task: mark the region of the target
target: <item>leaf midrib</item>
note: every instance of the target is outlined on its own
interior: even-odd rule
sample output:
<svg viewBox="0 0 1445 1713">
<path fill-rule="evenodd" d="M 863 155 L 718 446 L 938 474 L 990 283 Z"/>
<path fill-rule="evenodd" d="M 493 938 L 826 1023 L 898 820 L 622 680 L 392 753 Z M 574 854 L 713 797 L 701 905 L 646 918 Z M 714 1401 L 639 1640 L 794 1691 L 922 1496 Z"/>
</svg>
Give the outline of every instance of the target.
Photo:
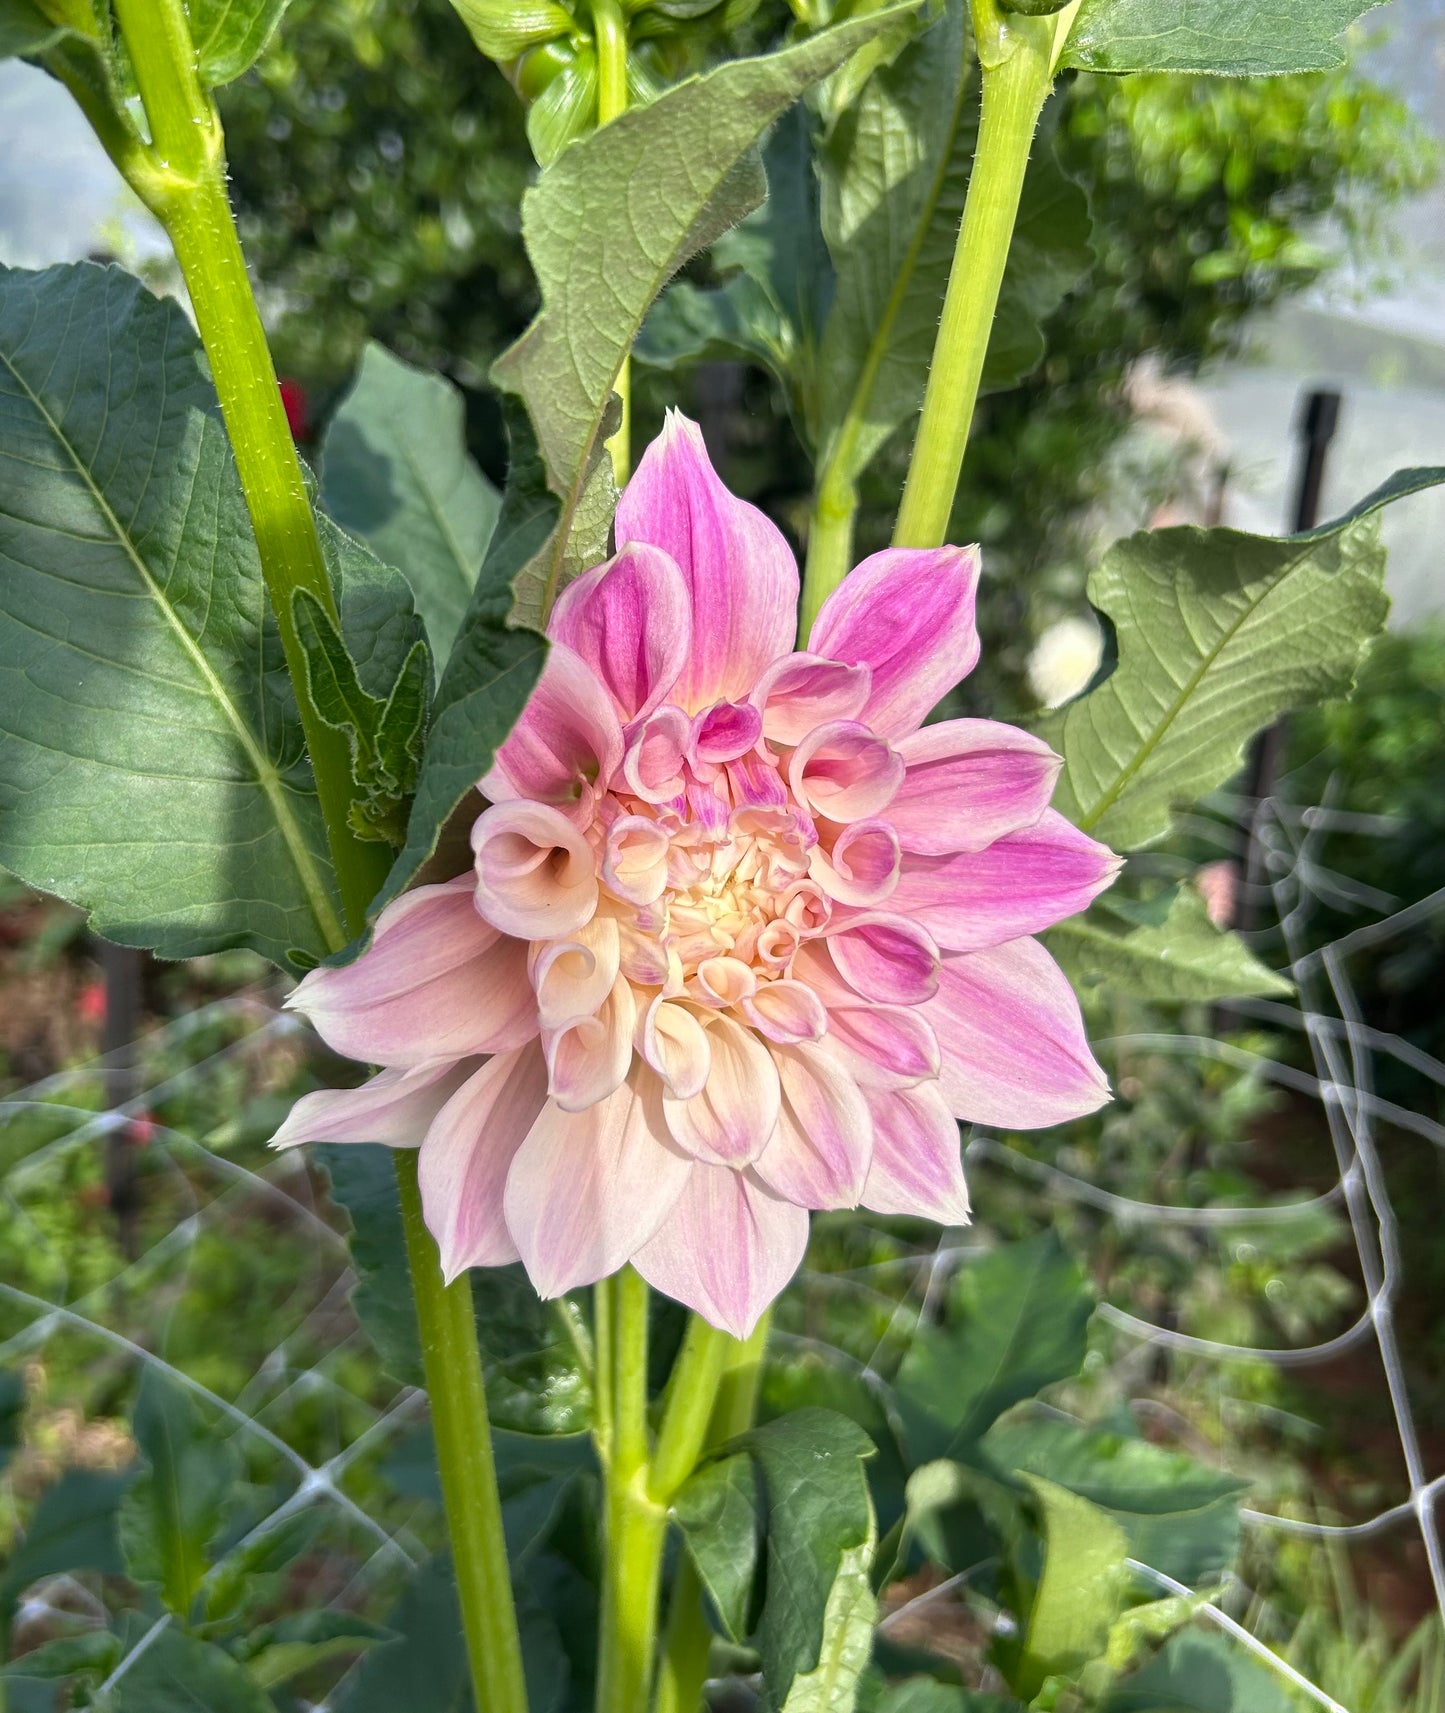
<svg viewBox="0 0 1445 1713">
<path fill-rule="evenodd" d="M 161 589 L 128 532 L 61 425 L 6 352 L 0 350 L 0 361 L 65 453 L 151 598 L 236 736 L 254 772 L 256 783 L 266 798 L 301 883 L 318 929 L 326 941 L 345 937 L 316 866 L 295 819 L 278 773 L 261 751 L 229 693 Z"/>
</svg>

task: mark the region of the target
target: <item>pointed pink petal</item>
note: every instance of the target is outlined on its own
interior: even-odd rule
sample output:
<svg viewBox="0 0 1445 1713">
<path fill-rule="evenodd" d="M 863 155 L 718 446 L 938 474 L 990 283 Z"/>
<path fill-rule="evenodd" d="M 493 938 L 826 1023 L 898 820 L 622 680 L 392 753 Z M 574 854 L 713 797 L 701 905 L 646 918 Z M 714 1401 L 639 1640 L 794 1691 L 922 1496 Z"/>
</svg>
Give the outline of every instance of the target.
<svg viewBox="0 0 1445 1713">
<path fill-rule="evenodd" d="M 639 1033 L 638 1050 L 662 1081 L 666 1094 L 676 1100 L 689 1101 L 706 1086 L 711 1067 L 711 1054 L 707 1031 L 688 1007 L 670 1000 L 659 994 L 648 1006 Z"/>
<path fill-rule="evenodd" d="M 528 970 L 537 996 L 539 1024 L 553 1029 L 568 1021 L 595 1013 L 610 993 L 620 966 L 620 935 L 616 919 L 595 916 L 590 923 L 572 933 L 567 939 L 537 942 L 529 948 Z"/>
<path fill-rule="evenodd" d="M 697 712 L 720 700 L 745 701 L 766 666 L 793 647 L 799 584 L 796 563 L 781 533 L 761 512 L 730 494 L 714 472 L 697 426 L 675 411 L 669 412 L 662 434 L 649 446 L 621 498 L 614 530 L 619 543 L 646 542 L 665 551 L 679 565 L 692 599 L 692 653 L 671 698 L 689 712 Z"/>
<path fill-rule="evenodd" d="M 612 1095 L 584 1113 L 567 1113 L 548 1101 L 515 1156 L 507 1178 L 504 1200 L 505 1221 L 536 1290 L 548 1299 L 609 1275 L 634 1256 L 666 1217 L 686 1185 L 691 1162 L 669 1139 L 660 1113 L 660 1086 L 645 1066 Z"/>
<path fill-rule="evenodd" d="M 747 1173 L 699 1164 L 693 1167 L 687 1185 L 654 1237 L 633 1256 L 634 1267 L 654 1288 L 689 1307 L 739 1340 L 749 1336 L 766 1308 L 785 1287 L 803 1260 L 808 1238 L 808 1212 L 774 1195 Z"/>
<path fill-rule="evenodd" d="M 960 1131 L 937 1082 L 928 1082 L 904 1091 L 864 1090 L 874 1121 L 874 1144 L 872 1161 L 862 1197 L 863 1205 L 879 1213 L 926 1218 L 948 1226 L 969 1223 L 970 1203 L 963 1170 Z"/>
<path fill-rule="evenodd" d="M 828 1012 L 828 1041 L 846 1060 L 860 1085 L 893 1088 L 906 1087 L 939 1075 L 940 1051 L 934 1032 L 919 1007 L 887 1006 L 830 1005 Z"/>
<path fill-rule="evenodd" d="M 619 975 L 602 1007 L 593 1015 L 577 1018 L 558 1029 L 544 1032 L 543 1041 L 549 1073 L 549 1091 L 559 1107 L 570 1112 L 583 1112 L 614 1092 L 622 1084 L 631 1063 L 636 1010 L 631 984 Z"/>
<path fill-rule="evenodd" d="M 925 928 L 901 915 L 879 912 L 858 912 L 850 914 L 827 935 L 827 947 L 838 973 L 863 998 L 882 1003 L 912 1005 L 927 999 L 937 990 L 939 951 Z"/>
<path fill-rule="evenodd" d="M 491 807 L 478 818 L 471 832 L 477 880 L 477 908 L 485 919 L 504 933 L 524 940 L 561 938 L 577 932 L 593 919 L 598 893 L 593 850 L 579 830 L 556 809 L 543 804 L 516 800 Z"/>
<path fill-rule="evenodd" d="M 862 562 L 825 601 L 807 644 L 810 653 L 872 668 L 872 689 L 860 718 L 877 732 L 892 738 L 916 730 L 943 695 L 971 671 L 980 653 L 973 612 L 979 572 L 978 549 L 947 546 L 931 550 L 888 549 Z"/>
<path fill-rule="evenodd" d="M 1122 859 L 1081 832 L 1057 812 L 1047 809 L 1035 825 L 1000 838 L 983 850 L 942 857 L 906 854 L 898 884 L 889 901 L 889 906 L 925 928 L 945 951 L 973 951 L 1036 933 L 1080 911 L 1115 879 Z"/>
<path fill-rule="evenodd" d="M 752 997 L 744 1001 L 742 1009 L 753 1027 L 769 1040 L 782 1045 L 821 1039 L 828 1027 L 828 1014 L 814 990 L 800 981 L 783 979 L 762 984 Z"/>
<path fill-rule="evenodd" d="M 691 645 L 691 609 L 687 587 L 676 564 L 666 553 L 635 539 L 611 560 L 576 579 L 560 595 L 547 628 L 550 636 L 573 649 L 607 690 L 623 724 L 650 713 L 668 696 L 687 660 Z"/>
<path fill-rule="evenodd" d="M 935 855 L 980 849 L 1002 836 L 1034 824 L 1047 808 L 1062 761 L 1041 739 L 1016 727 L 993 721 L 964 719 L 932 724 L 896 740 L 907 769 L 903 785 L 889 806 L 888 815 L 905 850 Z"/>
<path fill-rule="evenodd" d="M 751 698 L 762 714 L 762 733 L 769 742 L 784 747 L 796 746 L 818 726 L 832 722 L 857 720 L 871 691 L 871 670 L 866 666 L 852 666 L 805 653 L 794 653 L 774 662 L 759 679 Z"/>
<path fill-rule="evenodd" d="M 536 1034 L 536 1007 L 525 969 L 525 949 L 504 938 L 476 914 L 474 877 L 467 875 L 445 884 L 417 888 L 389 905 L 378 919 L 371 947 L 350 965 L 310 971 L 287 1001 L 288 1007 L 304 1013 L 333 1049 L 366 1064 L 413 1066 L 520 1046 Z"/>
<path fill-rule="evenodd" d="M 318 1090 L 299 1097 L 269 1145 L 278 1149 L 309 1142 L 356 1142 L 408 1148 L 419 1147 L 431 1121 L 461 1083 L 477 1068 L 475 1058 L 411 1069 L 386 1069 L 353 1090 Z"/>
<path fill-rule="evenodd" d="M 666 1097 L 662 1105 L 671 1135 L 690 1155 L 714 1163 L 740 1166 L 756 1158 L 766 1146 L 777 1121 L 781 1097 L 776 1068 L 767 1047 L 750 1031 L 727 1017 L 719 1016 L 707 1027 L 711 1068 L 702 1092 L 687 1101 Z"/>
<path fill-rule="evenodd" d="M 541 676 L 515 726 L 499 750 L 483 788 L 492 797 L 504 796 L 493 788 L 493 775 L 501 775 L 518 797 L 554 805 L 573 817 L 589 816 L 595 788 L 606 788 L 623 757 L 622 733 L 610 696 L 588 665 L 565 644 L 553 643 Z"/>
<path fill-rule="evenodd" d="M 749 703 L 720 702 L 694 717 L 690 754 L 694 764 L 718 765 L 737 759 L 755 747 L 761 734 L 762 725 L 760 712 Z"/>
<path fill-rule="evenodd" d="M 771 1141 L 755 1163 L 755 1173 L 779 1195 L 808 1208 L 856 1207 L 868 1172 L 872 1142 L 871 1113 L 844 1060 L 823 1043 L 773 1049 L 783 1094 L 782 1109 Z"/>
<path fill-rule="evenodd" d="M 503 1265 L 519 1258 L 503 1218 L 503 1192 L 511 1162 L 546 1101 L 547 1068 L 536 1042 L 521 1050 L 495 1055 L 462 1085 L 437 1115 L 426 1135 L 417 1164 L 424 1218 L 439 1247 L 443 1272 L 448 1283 L 468 1267 Z"/>
<path fill-rule="evenodd" d="M 1110 1098 L 1108 1081 L 1089 1050 L 1077 999 L 1060 968 L 1037 941 L 1025 938 L 983 951 L 944 957 L 938 995 L 924 1007 L 942 1050 L 941 1087 L 953 1114 L 960 1119 L 1007 1128 L 1043 1128 L 1094 1111 Z"/>
<path fill-rule="evenodd" d="M 856 822 L 839 830 L 829 849 L 820 844 L 810 853 L 810 874 L 830 897 L 841 903 L 862 907 L 882 904 L 894 891 L 900 871 L 901 855 L 898 838 L 891 824 L 891 807 L 888 819 L 873 819 Z"/>
<path fill-rule="evenodd" d="M 885 741 L 857 722 L 837 721 L 814 729 L 793 752 L 787 767 L 793 794 L 815 814 L 837 822 L 852 822 L 878 815 L 889 803 L 904 779 L 904 763 Z"/>
</svg>

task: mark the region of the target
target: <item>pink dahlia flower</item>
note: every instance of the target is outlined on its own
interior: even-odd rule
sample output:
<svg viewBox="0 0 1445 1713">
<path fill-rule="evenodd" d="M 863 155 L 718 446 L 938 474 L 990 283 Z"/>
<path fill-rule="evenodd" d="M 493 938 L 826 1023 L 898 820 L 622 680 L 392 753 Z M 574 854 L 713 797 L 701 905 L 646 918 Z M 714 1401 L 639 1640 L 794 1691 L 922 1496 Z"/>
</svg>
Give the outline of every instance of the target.
<svg viewBox="0 0 1445 1713">
<path fill-rule="evenodd" d="M 488 801 L 473 826 L 474 871 L 410 892 L 382 912 L 371 948 L 350 966 L 309 973 L 291 999 L 338 1052 L 386 1067 L 361 1089 L 303 1097 L 275 1141 L 361 1140 L 420 1147 L 420 1191 L 446 1274 L 520 1259 L 543 1297 L 593 1282 L 630 1261 L 650 1283 L 742 1337 L 802 1260 L 810 1210 L 856 1207 L 958 1223 L 969 1216 L 957 1121 L 1043 1127 L 1097 1108 L 1108 1096 L 1068 982 L 1032 934 L 1082 909 L 1115 875 L 1117 860 L 1048 807 L 1060 760 L 1039 739 L 1007 725 L 970 718 L 923 726 L 930 709 L 976 663 L 976 549 L 886 550 L 861 564 L 824 605 L 803 653 L 792 649 L 800 581 L 790 550 L 772 523 L 721 485 L 695 426 L 675 414 L 643 459 L 616 512 L 617 555 L 567 587 L 548 624 L 552 647 L 539 685 L 479 789 Z"/>
</svg>

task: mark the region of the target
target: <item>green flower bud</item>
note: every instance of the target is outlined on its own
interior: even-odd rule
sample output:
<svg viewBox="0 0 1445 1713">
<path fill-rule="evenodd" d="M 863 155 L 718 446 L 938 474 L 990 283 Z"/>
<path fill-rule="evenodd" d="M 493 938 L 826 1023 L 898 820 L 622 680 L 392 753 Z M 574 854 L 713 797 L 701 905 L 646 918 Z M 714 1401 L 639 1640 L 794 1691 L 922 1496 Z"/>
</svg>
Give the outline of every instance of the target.
<svg viewBox="0 0 1445 1713">
<path fill-rule="evenodd" d="M 571 62 L 560 67 L 528 110 L 526 127 L 528 139 L 538 163 L 545 168 L 569 142 L 592 131 L 597 122 L 598 75 L 595 50 L 589 43 L 577 46 Z"/>
<path fill-rule="evenodd" d="M 540 98 L 555 79 L 574 64 L 577 53 L 576 43 L 568 39 L 559 39 L 535 45 L 504 67 L 505 73 L 525 106 L 529 107 Z"/>
<path fill-rule="evenodd" d="M 452 0 L 455 7 L 480 50 L 490 58 L 501 63 L 515 60 L 529 48 L 569 34 L 576 27 L 572 15 L 554 0 Z"/>
</svg>

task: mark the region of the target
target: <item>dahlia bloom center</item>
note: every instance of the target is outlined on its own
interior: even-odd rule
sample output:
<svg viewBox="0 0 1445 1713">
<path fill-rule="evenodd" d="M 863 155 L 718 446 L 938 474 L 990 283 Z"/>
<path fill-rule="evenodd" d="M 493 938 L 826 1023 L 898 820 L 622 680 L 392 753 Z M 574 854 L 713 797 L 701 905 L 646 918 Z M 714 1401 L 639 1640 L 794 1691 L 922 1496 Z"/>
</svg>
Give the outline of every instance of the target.
<svg viewBox="0 0 1445 1713">
<path fill-rule="evenodd" d="M 544 1296 L 594 1281 L 629 1261 L 652 1283 L 741 1337 L 794 1272 L 807 1241 L 808 1210 L 857 1206 L 957 1223 L 969 1217 L 957 1121 L 1025 1127 L 1054 1123 L 1098 1106 L 1108 1095 L 1067 982 L 1033 934 L 1082 908 L 1114 876 L 1116 860 L 1048 807 L 1059 759 L 1027 732 L 985 720 L 923 721 L 975 661 L 976 550 L 886 551 L 861 564 L 824 606 L 802 653 L 792 648 L 799 574 L 778 530 L 721 486 L 692 424 L 673 416 L 618 506 L 616 556 L 569 585 L 552 613 L 548 664 L 520 720 L 481 782 L 470 872 L 406 895 L 381 914 L 372 947 L 350 967 L 311 973 L 293 998 L 335 1048 L 388 1067 L 361 1090 L 306 1097 L 276 1140 L 338 1139 L 419 1146 L 423 1206 L 448 1273 L 520 1259 Z"/>
</svg>

